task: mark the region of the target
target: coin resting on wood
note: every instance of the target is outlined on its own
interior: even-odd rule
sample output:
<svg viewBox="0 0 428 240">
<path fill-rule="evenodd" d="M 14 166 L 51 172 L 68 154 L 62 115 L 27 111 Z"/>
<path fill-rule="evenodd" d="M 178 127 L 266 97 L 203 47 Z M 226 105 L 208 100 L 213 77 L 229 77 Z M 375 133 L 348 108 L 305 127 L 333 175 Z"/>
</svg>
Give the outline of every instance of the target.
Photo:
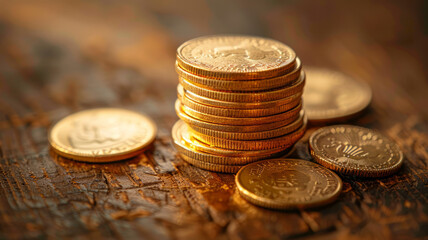
<svg viewBox="0 0 428 240">
<path fill-rule="evenodd" d="M 309 142 L 312 155 L 315 161 L 323 165 L 328 168 L 345 174 L 366 177 L 383 177 L 395 173 L 401 166 L 403 162 L 403 154 L 397 145 L 389 139 L 377 132 L 372 130 L 360 127 L 347 125 L 337 125 L 319 129 L 311 135 Z"/>
<path fill-rule="evenodd" d="M 238 190 L 242 197 L 253 203 L 264 207 L 276 209 L 290 209 L 315 207 L 328 204 L 334 201 L 340 194 L 342 187 L 342 181 L 336 174 L 321 166 L 308 161 L 295 159 L 271 159 L 249 164 L 242 168 L 236 175 L 235 180 Z"/>
<path fill-rule="evenodd" d="M 112 108 L 99 108 L 78 112 L 67 117 L 58 122 L 51 130 L 49 134 L 49 141 L 54 150 L 59 154 L 76 160 L 90 162 L 108 162 L 126 159 L 139 154 L 149 145 L 152 143 L 156 136 L 157 128 L 151 119 L 141 114 L 127 110 Z"/>
</svg>

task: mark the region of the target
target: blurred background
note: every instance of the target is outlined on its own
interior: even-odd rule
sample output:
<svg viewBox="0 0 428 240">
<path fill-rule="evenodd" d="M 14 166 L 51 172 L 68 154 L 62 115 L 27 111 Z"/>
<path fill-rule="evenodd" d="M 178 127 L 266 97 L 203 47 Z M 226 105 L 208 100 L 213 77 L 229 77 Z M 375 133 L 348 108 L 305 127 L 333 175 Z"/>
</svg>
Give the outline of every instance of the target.
<svg viewBox="0 0 428 240">
<path fill-rule="evenodd" d="M 270 239 L 276 234 L 282 238 L 305 239 L 315 236 L 319 239 L 370 239 L 426 237 L 426 186 L 428 106 L 428 48 L 428 1 L 368 0 L 351 1 L 267 0 L 143 0 L 0 0 L 0 238 L 52 238 L 77 237 L 94 239 L 112 237 L 133 238 L 171 236 L 178 239 L 196 239 L 201 236 Z M 176 48 L 188 39 L 209 34 L 251 34 L 276 39 L 292 47 L 306 66 L 323 67 L 343 72 L 369 84 L 373 91 L 373 102 L 365 114 L 349 123 L 379 130 L 396 141 L 406 155 L 405 165 L 400 173 L 392 178 L 354 181 L 352 177 L 344 179 L 343 199 L 331 207 L 304 213 L 275 212 L 251 206 L 235 195 L 233 175 L 219 175 L 192 168 L 177 157 L 171 143 L 171 127 L 177 119 L 174 109 L 178 79 L 174 69 Z M 130 161 L 111 164 L 84 164 L 57 157 L 49 152 L 47 132 L 54 122 L 73 112 L 93 107 L 122 107 L 145 113 L 155 120 L 159 130 L 153 153 L 143 155 Z M 298 158 L 310 159 L 306 137 L 297 144 Z"/>
<path fill-rule="evenodd" d="M 198 36 L 214 34 L 248 34 L 274 38 L 292 47 L 297 53 L 305 66 L 325 67 L 344 72 L 371 85 L 375 94 L 373 105 L 386 101 L 397 108 L 385 109 L 385 113 L 396 110 L 403 113 L 419 111 L 424 117 L 428 116 L 427 99 L 428 90 L 427 71 L 427 1 L 322 1 L 236 0 L 186 0 L 116 1 L 110 0 L 96 1 L 71 0 L 57 1 L 0 1 L 0 112 L 22 116 L 36 112 L 41 122 L 48 112 L 63 110 L 60 114 L 85 108 L 103 106 L 122 106 L 145 112 L 158 120 L 169 118 L 168 125 L 173 123 L 175 116 L 173 108 L 178 80 L 174 70 L 175 50 L 182 42 Z"/>
</svg>

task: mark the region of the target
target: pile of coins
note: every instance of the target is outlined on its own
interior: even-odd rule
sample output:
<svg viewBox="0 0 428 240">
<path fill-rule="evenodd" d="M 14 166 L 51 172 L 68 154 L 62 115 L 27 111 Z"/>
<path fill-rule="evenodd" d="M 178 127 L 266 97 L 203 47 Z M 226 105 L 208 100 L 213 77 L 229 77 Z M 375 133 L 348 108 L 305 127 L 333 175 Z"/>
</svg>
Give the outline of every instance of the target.
<svg viewBox="0 0 428 240">
<path fill-rule="evenodd" d="M 262 207 L 285 210 L 317 207 L 335 201 L 340 194 L 343 184 L 341 178 L 333 172 L 360 177 L 385 177 L 398 171 L 403 163 L 403 153 L 393 141 L 374 130 L 350 125 L 337 125 L 320 128 L 311 134 L 309 141 L 310 154 L 315 162 L 298 159 L 269 159 L 288 153 L 293 146 L 304 134 L 307 120 L 302 107 L 302 96 L 306 76 L 301 63 L 292 49 L 274 40 L 256 37 L 232 36 L 213 36 L 191 40 L 178 47 L 176 67 L 180 83 L 177 88 L 178 97 L 175 107 L 180 120 L 173 126 L 172 133 L 174 143 L 181 157 L 191 164 L 203 169 L 220 172 L 237 173 L 235 179 L 238 193 L 247 201 Z M 157 130 L 153 121 L 146 116 L 129 110 L 110 108 L 100 108 L 78 112 L 59 121 L 49 132 L 49 141 L 53 150 L 62 156 L 80 161 L 99 163 L 117 161 L 136 156 L 146 150 L 155 139 Z M 362 112 L 370 103 L 372 96 L 370 87 L 343 74 L 329 70 L 312 68 L 308 72 L 308 89 L 303 96 L 309 120 L 316 123 L 346 120 Z"/>
<path fill-rule="evenodd" d="M 179 47 L 177 51 L 176 71 L 179 77 L 179 84 L 177 88 L 178 98 L 175 104 L 176 113 L 181 120 L 176 123 L 172 131 L 175 146 L 183 159 L 195 166 L 212 171 L 235 173 L 243 165 L 256 161 L 286 154 L 303 135 L 306 128 L 306 121 L 301 99 L 305 82 L 305 74 L 302 70 L 302 63 L 291 48 L 274 40 L 256 37 L 238 36 L 213 36 L 194 39 L 186 42 Z"/>
<path fill-rule="evenodd" d="M 335 201 L 340 194 L 343 184 L 341 178 L 333 172 L 360 177 L 385 177 L 398 171 L 403 163 L 403 153 L 394 142 L 376 131 L 351 125 L 337 125 L 320 128 L 311 134 L 309 141 L 310 152 L 314 162 L 297 159 L 269 159 L 287 153 L 302 136 L 306 127 L 306 118 L 302 108 L 302 94 L 306 79 L 299 60 L 292 49 L 276 41 L 254 37 L 219 36 L 195 39 L 185 43 L 178 49 L 176 69 L 179 76 L 178 97 L 176 104 L 176 112 L 181 119 L 174 125 L 172 133 L 175 145 L 182 158 L 195 166 L 212 171 L 237 173 L 235 179 L 237 190 L 244 199 L 259 206 L 284 210 L 317 207 Z M 156 126 L 147 116 L 124 109 L 101 108 L 78 112 L 59 121 L 50 131 L 49 140 L 54 151 L 63 156 L 80 161 L 93 162 L 112 162 L 136 156 L 147 149 L 156 137 Z M 309 120 L 313 122 L 328 122 L 345 120 L 359 113 L 370 104 L 372 93 L 367 85 L 343 74 L 329 70 L 312 68 L 308 70 L 308 89 L 303 96 Z"/>
<path fill-rule="evenodd" d="M 350 125 L 335 125 L 318 129 L 310 136 L 309 143 L 312 157 L 316 163 L 310 161 L 298 159 L 270 159 L 249 164 L 241 168 L 235 179 L 238 191 L 243 198 L 252 203 L 263 207 L 283 210 L 309 208 L 325 205 L 336 200 L 342 189 L 343 182 L 333 171 L 346 175 L 361 177 L 385 177 L 398 171 L 403 163 L 403 154 L 397 145 L 387 137 L 374 130 Z"/>
</svg>

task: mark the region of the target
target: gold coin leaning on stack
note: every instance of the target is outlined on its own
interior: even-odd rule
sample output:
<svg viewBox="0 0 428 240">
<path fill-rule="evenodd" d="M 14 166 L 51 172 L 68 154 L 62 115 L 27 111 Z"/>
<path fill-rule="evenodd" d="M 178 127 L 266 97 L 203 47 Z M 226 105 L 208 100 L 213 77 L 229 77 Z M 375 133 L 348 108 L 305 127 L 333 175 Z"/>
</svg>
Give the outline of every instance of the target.
<svg viewBox="0 0 428 240">
<path fill-rule="evenodd" d="M 176 71 L 179 77 L 179 84 L 177 88 L 177 100 L 175 106 L 177 114 L 181 120 L 176 123 L 172 130 L 173 140 L 178 152 L 183 159 L 191 164 L 204 169 L 213 171 L 234 173 L 238 171 L 243 165 L 260 160 L 284 155 L 290 151 L 294 145 L 304 135 L 307 120 L 303 110 L 301 99 L 305 82 L 305 75 L 302 69 L 302 64 L 292 49 L 277 41 L 265 38 L 246 36 L 210 36 L 190 40 L 182 44 L 177 50 Z"/>
<path fill-rule="evenodd" d="M 368 84 L 354 79 L 351 77 L 339 72 L 321 68 L 311 68 L 305 68 L 309 80 L 306 85 L 306 90 L 303 96 L 304 102 L 304 108 L 307 114 L 309 120 L 313 123 L 322 123 L 343 121 L 352 118 L 360 113 L 370 104 L 372 97 L 372 92 Z"/>
</svg>

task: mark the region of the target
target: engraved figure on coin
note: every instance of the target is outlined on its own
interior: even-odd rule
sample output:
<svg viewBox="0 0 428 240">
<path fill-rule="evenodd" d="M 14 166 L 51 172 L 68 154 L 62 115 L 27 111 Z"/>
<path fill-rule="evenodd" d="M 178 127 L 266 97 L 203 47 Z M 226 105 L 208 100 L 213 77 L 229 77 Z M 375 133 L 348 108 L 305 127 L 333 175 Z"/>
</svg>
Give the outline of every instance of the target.
<svg viewBox="0 0 428 240">
<path fill-rule="evenodd" d="M 267 175 L 266 178 L 262 179 L 263 183 L 274 188 L 274 189 L 279 190 L 286 192 L 290 192 L 293 190 L 302 191 L 306 190 L 308 184 L 310 180 L 309 176 L 302 172 L 294 170 L 283 170 L 285 171 L 280 171 L 272 173 Z"/>
<path fill-rule="evenodd" d="M 224 70 L 243 69 L 250 69 L 260 67 L 266 67 L 272 65 L 277 65 L 279 60 L 282 59 L 284 54 L 278 49 L 272 46 L 266 46 L 254 44 L 247 42 L 243 42 L 237 45 L 215 46 L 206 50 L 200 52 L 200 59 L 204 62 L 208 62 L 213 67 Z"/>
<path fill-rule="evenodd" d="M 363 163 L 371 159 L 377 159 L 382 157 L 379 150 L 380 148 L 378 144 L 373 143 L 377 140 L 371 138 L 367 139 L 363 135 L 356 133 L 352 132 L 346 135 L 340 135 L 340 137 L 330 137 L 326 139 L 329 141 L 329 145 L 323 145 L 327 148 L 333 149 L 337 153 L 334 155 L 340 155 L 336 159 L 337 162 L 342 163 L 348 163 L 351 161 L 357 161 Z M 366 140 L 362 140 L 363 136 Z"/>
<path fill-rule="evenodd" d="M 240 45 L 242 46 L 230 46 L 216 47 L 208 52 L 207 56 L 211 58 L 216 58 L 223 57 L 221 58 L 234 57 L 239 57 L 239 59 L 259 60 L 263 59 L 267 57 L 275 57 L 275 51 L 268 51 L 257 48 L 259 47 L 251 46 L 244 46 Z"/>
<path fill-rule="evenodd" d="M 93 115 L 90 119 L 88 118 L 77 121 L 73 123 L 75 130 L 70 133 L 69 137 L 69 141 L 72 146 L 76 148 L 85 149 L 92 149 L 105 148 L 113 146 L 119 144 L 129 135 L 130 131 L 133 132 L 133 124 L 131 123 L 124 128 L 123 120 L 126 122 L 126 119 L 122 119 L 118 117 L 103 118 L 103 116 L 97 115 Z"/>
</svg>

